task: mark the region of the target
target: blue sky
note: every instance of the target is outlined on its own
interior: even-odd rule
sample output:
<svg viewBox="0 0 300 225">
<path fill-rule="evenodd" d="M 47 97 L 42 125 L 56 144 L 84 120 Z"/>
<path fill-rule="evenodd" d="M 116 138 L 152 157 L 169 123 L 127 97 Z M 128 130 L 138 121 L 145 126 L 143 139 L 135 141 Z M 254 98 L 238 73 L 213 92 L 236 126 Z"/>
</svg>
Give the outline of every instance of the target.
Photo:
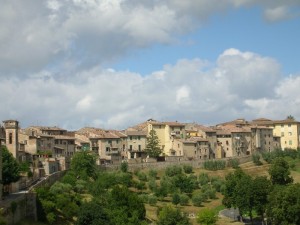
<svg viewBox="0 0 300 225">
<path fill-rule="evenodd" d="M 300 71 L 299 67 L 300 51 L 300 0 L 108 0 L 31 0 L 23 1 L 15 0 L 5 1 L 1 0 L 0 15 L 0 120 L 15 119 L 20 121 L 22 127 L 33 125 L 56 125 L 68 129 L 76 129 L 86 126 L 117 129 L 123 129 L 149 119 L 189 122 L 197 122 L 206 126 L 239 118 L 252 119 L 263 117 L 274 119 L 283 119 L 290 114 L 300 121 Z"/>
<path fill-rule="evenodd" d="M 154 71 L 162 69 L 164 64 L 175 64 L 178 59 L 185 58 L 189 59 L 196 58 L 206 59 L 213 63 L 217 58 L 225 49 L 232 48 L 236 48 L 242 51 L 250 51 L 262 55 L 271 57 L 279 61 L 282 66 L 282 69 L 285 75 L 299 73 L 300 46 L 299 42 L 300 36 L 300 18 L 275 22 L 268 22 L 263 17 L 263 11 L 261 7 L 254 7 L 252 8 L 244 8 L 237 10 L 231 10 L 228 12 L 214 15 L 206 21 L 204 25 L 192 32 L 182 36 L 178 36 L 178 43 L 168 45 L 160 44 L 156 44 L 148 48 L 130 52 L 126 57 L 110 65 L 114 68 L 122 70 L 129 70 L 146 75 Z"/>
</svg>

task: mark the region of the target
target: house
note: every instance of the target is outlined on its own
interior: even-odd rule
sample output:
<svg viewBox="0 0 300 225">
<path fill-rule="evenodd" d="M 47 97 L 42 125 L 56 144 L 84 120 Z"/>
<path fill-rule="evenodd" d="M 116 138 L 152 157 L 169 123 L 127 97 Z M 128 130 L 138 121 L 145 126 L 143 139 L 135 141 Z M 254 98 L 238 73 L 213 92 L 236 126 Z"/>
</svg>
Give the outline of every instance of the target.
<svg viewBox="0 0 300 225">
<path fill-rule="evenodd" d="M 119 162 L 127 156 L 126 147 L 127 136 L 123 133 L 118 131 L 112 130 L 105 130 L 97 128 L 86 127 L 79 130 L 75 132 L 75 139 L 88 140 L 92 151 L 99 156 L 99 163 L 103 164 L 104 163 L 110 163 Z"/>
<path fill-rule="evenodd" d="M 139 158 L 145 158 L 147 157 L 147 153 L 145 152 L 147 136 L 147 132 L 142 130 L 135 130 L 131 128 L 130 130 L 130 128 L 124 131 L 127 137 L 127 143 L 128 159 Z"/>
</svg>

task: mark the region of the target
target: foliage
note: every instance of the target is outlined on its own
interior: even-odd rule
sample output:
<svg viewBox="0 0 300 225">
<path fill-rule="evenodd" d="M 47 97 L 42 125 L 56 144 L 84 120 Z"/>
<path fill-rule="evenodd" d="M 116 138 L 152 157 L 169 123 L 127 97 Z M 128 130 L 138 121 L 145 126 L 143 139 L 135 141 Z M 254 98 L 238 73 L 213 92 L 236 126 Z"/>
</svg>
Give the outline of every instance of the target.
<svg viewBox="0 0 300 225">
<path fill-rule="evenodd" d="M 155 130 L 152 129 L 149 133 L 148 137 L 147 137 L 145 150 L 148 154 L 151 157 L 155 158 L 159 157 L 162 152 L 162 150 L 159 145 L 159 140 Z"/>
<path fill-rule="evenodd" d="M 177 192 L 173 194 L 172 198 L 172 202 L 174 205 L 178 205 L 180 202 L 180 196 Z"/>
<path fill-rule="evenodd" d="M 18 181 L 20 177 L 19 172 L 20 172 L 19 167 L 19 165 L 17 161 L 13 156 L 8 150 L 6 147 L 7 146 L 1 146 L 2 156 L 2 179 L 3 185 L 7 185 L 14 182 Z"/>
<path fill-rule="evenodd" d="M 188 205 L 189 201 L 189 196 L 185 194 L 181 194 L 180 197 L 180 205 L 185 206 L 183 205 Z"/>
<path fill-rule="evenodd" d="M 19 171 L 22 172 L 27 172 L 27 174 L 30 170 L 30 167 L 29 162 L 23 162 L 19 164 Z"/>
<path fill-rule="evenodd" d="M 156 179 L 157 175 L 157 171 L 153 169 L 150 169 L 148 173 L 149 177 L 151 177 L 155 179 Z"/>
<path fill-rule="evenodd" d="M 115 186 L 110 193 L 108 200 L 107 199 L 108 204 L 108 208 L 109 216 L 114 224 L 140 224 L 139 220 L 140 221 L 146 220 L 145 219 L 146 212 L 145 207 L 142 201 L 138 196 L 137 194 L 132 192 L 126 187 Z"/>
<path fill-rule="evenodd" d="M 140 170 L 137 174 L 138 177 L 140 181 L 147 181 L 148 179 L 147 175 L 145 175 L 147 174 L 141 171 Z"/>
<path fill-rule="evenodd" d="M 254 164 L 258 166 L 262 165 L 262 162 L 260 160 L 260 155 L 258 154 L 253 154 L 252 156 L 252 160 Z"/>
<path fill-rule="evenodd" d="M 204 197 L 203 193 L 199 192 L 195 192 L 192 196 L 192 201 L 194 206 L 200 207 L 205 200 L 205 195 Z"/>
<path fill-rule="evenodd" d="M 204 164 L 204 169 L 215 171 L 217 170 L 221 170 L 225 169 L 226 163 L 225 161 L 221 160 L 207 160 L 209 161 L 205 161 Z"/>
<path fill-rule="evenodd" d="M 152 179 L 149 179 L 148 183 L 148 187 L 152 192 L 156 192 L 155 191 L 157 187 L 155 179 L 151 178 Z"/>
<path fill-rule="evenodd" d="M 275 159 L 274 159 L 269 169 L 269 172 L 271 180 L 272 184 L 285 185 L 293 182 L 293 178 L 290 175 L 289 165 L 287 161 L 280 157 Z"/>
<path fill-rule="evenodd" d="M 153 206 L 154 205 L 156 205 L 157 201 L 157 197 L 154 195 L 149 195 L 148 198 L 148 203 Z"/>
<path fill-rule="evenodd" d="M 163 207 L 159 213 L 157 225 L 191 225 L 190 221 L 189 220 L 186 215 L 181 213 L 179 209 L 175 208 L 170 205 L 167 205 Z"/>
<path fill-rule="evenodd" d="M 208 184 L 209 182 L 209 177 L 207 173 L 200 173 L 199 176 L 198 180 L 200 185 L 202 186 Z"/>
<path fill-rule="evenodd" d="M 96 162 L 95 157 L 91 154 L 85 151 L 83 152 L 78 152 L 72 157 L 71 166 L 71 170 L 75 173 L 76 177 L 80 177 L 82 179 L 86 179 L 90 177 L 95 179 L 96 177 Z"/>
<path fill-rule="evenodd" d="M 128 172 L 128 163 L 126 162 L 122 162 L 120 166 L 121 171 L 124 173 Z"/>
<path fill-rule="evenodd" d="M 229 159 L 227 163 L 227 166 L 230 167 L 234 168 L 235 169 L 239 168 L 239 163 L 238 159 Z"/>
<path fill-rule="evenodd" d="M 93 225 L 104 224 L 108 225 L 112 224 L 108 216 L 103 207 L 100 203 L 95 201 L 91 201 L 84 204 L 80 207 L 79 213 L 77 218 L 76 225 Z"/>
<path fill-rule="evenodd" d="M 187 193 L 191 193 L 192 191 L 198 187 L 197 178 L 196 176 L 187 176 L 183 174 L 179 174 L 181 175 L 177 175 L 172 178 L 172 182 L 174 183 L 175 187 L 179 188 L 181 192 Z"/>
<path fill-rule="evenodd" d="M 165 171 L 165 175 L 169 177 L 171 177 L 182 174 L 182 168 L 180 166 L 174 165 L 172 166 L 170 166 L 166 167 Z"/>
<path fill-rule="evenodd" d="M 184 166 L 183 164 L 183 169 L 186 174 L 191 174 L 193 171 L 193 167 L 191 165 L 185 164 Z"/>
<path fill-rule="evenodd" d="M 273 191 L 270 194 L 269 199 L 269 203 L 267 207 L 267 216 L 269 221 L 274 225 L 300 224 L 300 184 L 291 184 L 287 186 L 279 186 L 275 187 Z"/>
<path fill-rule="evenodd" d="M 218 219 L 216 214 L 214 210 L 207 208 L 205 208 L 201 210 L 197 215 L 197 221 L 199 224 L 206 225 L 212 225 L 216 224 L 217 220 Z"/>
</svg>

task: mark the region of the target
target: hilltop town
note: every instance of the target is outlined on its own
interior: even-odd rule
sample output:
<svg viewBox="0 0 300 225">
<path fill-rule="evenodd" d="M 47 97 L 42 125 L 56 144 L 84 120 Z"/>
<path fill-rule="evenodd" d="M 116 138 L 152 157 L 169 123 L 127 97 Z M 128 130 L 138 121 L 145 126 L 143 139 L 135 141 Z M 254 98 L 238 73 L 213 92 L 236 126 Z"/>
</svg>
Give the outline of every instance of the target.
<svg viewBox="0 0 300 225">
<path fill-rule="evenodd" d="M 117 164 L 123 161 L 130 163 L 136 163 L 156 161 L 157 159 L 149 158 L 145 149 L 147 140 L 147 136 L 151 130 L 156 131 L 162 153 L 158 160 L 165 161 L 178 161 L 212 159 L 218 159 L 250 155 L 254 153 L 270 152 L 276 149 L 296 149 L 299 145 L 300 122 L 288 117 L 287 119 L 281 120 L 272 120 L 261 118 L 250 121 L 243 119 L 237 119 L 233 121 L 226 122 L 209 127 L 194 123 L 166 122 L 151 119 L 123 130 L 106 130 L 99 128 L 85 127 L 75 131 L 69 131 L 55 126 L 51 127 L 43 126 L 30 126 L 26 128 L 19 127 L 19 122 L 15 120 L 5 120 L 0 128 L 0 144 L 5 146 L 19 162 L 29 162 L 35 179 L 60 171 L 67 170 L 70 166 L 70 161 L 75 152 L 82 151 L 89 151 L 94 152 L 97 156 L 97 164 L 102 165 L 113 164 Z M 10 187 L 11 191 L 22 188 L 21 184 L 17 187 Z"/>
</svg>

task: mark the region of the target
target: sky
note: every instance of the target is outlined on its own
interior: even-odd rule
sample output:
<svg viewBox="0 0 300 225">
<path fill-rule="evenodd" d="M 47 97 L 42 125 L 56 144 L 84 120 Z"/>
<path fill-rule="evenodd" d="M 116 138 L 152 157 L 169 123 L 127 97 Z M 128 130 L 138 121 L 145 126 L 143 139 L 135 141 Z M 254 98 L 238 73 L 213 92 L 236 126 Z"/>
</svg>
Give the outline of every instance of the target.
<svg viewBox="0 0 300 225">
<path fill-rule="evenodd" d="M 28 0 L 24 1 L 12 0 L 0 0 L 0 120 L 14 119 L 20 121 L 21 127 L 33 125 L 48 126 L 57 126 L 71 130 L 87 126 L 109 129 L 124 129 L 151 118 L 162 121 L 196 122 L 200 124 L 211 125 L 239 118 L 250 120 L 257 118 L 284 119 L 290 114 L 300 121 L 300 0 L 91 0 Z"/>
</svg>

